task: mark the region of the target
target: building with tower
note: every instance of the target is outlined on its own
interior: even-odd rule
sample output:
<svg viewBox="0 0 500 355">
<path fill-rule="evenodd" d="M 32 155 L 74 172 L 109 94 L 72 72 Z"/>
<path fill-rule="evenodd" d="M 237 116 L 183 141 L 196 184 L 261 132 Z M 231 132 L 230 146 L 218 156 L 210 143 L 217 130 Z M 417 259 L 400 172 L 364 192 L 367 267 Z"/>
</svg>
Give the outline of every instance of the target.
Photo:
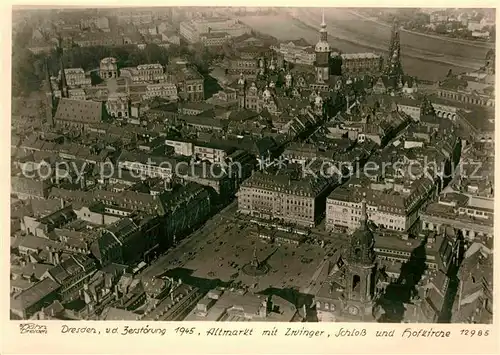
<svg viewBox="0 0 500 355">
<path fill-rule="evenodd" d="M 399 24 L 395 21 L 392 28 L 388 54 L 388 56 L 383 67 L 382 75 L 376 80 L 373 86 L 373 93 L 378 94 L 389 94 L 394 95 L 394 93 L 403 94 L 403 96 L 413 96 L 418 90 L 417 79 L 413 77 L 404 74 L 401 58 L 400 33 Z M 382 67 L 382 58 L 377 65 L 376 60 L 368 62 L 362 66 L 367 65 L 370 69 L 375 69 L 378 64 Z"/>
<path fill-rule="evenodd" d="M 61 75 L 59 86 L 62 98 L 68 98 L 69 96 L 69 89 L 66 76 L 66 71 L 64 68 L 63 58 L 63 54 L 62 39 L 60 38 L 59 37 L 57 51 L 59 59 Z"/>
<path fill-rule="evenodd" d="M 316 81 L 319 83 L 326 83 L 329 79 L 330 52 L 331 52 L 330 46 L 328 42 L 328 38 L 325 20 L 323 11 L 320 33 L 320 38 L 318 42 L 315 47 L 316 61 L 315 60 Z"/>
<path fill-rule="evenodd" d="M 259 113 L 266 109 L 272 114 L 274 114 L 278 112 L 277 98 L 275 88 L 275 82 L 271 80 L 268 83 L 264 78 L 256 83 L 254 80 L 250 85 L 242 73 L 239 79 L 231 87 L 237 90 L 238 106 L 241 109 L 247 109 L 255 111 Z"/>
<path fill-rule="evenodd" d="M 66 77 L 66 70 L 64 69 L 62 39 L 60 36 L 57 42 L 56 51 L 59 61 L 60 71 L 59 80 L 50 76 L 49 68 L 47 58 L 45 61 L 45 74 L 46 74 L 44 90 L 46 94 L 46 123 L 52 127 L 55 123 L 55 117 L 59 102 L 62 98 L 69 98 L 69 89 Z"/>
<path fill-rule="evenodd" d="M 400 41 L 400 35 L 398 22 L 394 21 L 392 29 L 387 62 L 385 72 L 385 74 L 391 78 L 395 78 L 398 83 L 403 74 L 403 71 L 401 62 Z"/>
<path fill-rule="evenodd" d="M 367 213 L 366 200 L 363 198 L 360 222 L 360 227 L 353 234 L 350 239 L 350 244 L 347 251 L 345 259 L 346 265 L 346 291 L 347 305 L 344 309 L 347 313 L 348 317 L 359 317 L 362 319 L 371 317 L 374 291 L 374 286 L 373 279 L 375 268 L 374 235 L 368 227 L 368 218 Z"/>
<path fill-rule="evenodd" d="M 53 120 L 56 108 L 57 108 L 57 100 L 54 93 L 48 67 L 48 61 L 46 58 L 44 63 L 45 69 L 45 73 L 46 75 L 44 85 L 44 91 L 46 95 L 45 103 L 46 117 L 45 119 L 47 124 L 52 127 L 55 121 Z"/>
<path fill-rule="evenodd" d="M 368 228 L 368 221 L 366 201 L 364 198 L 362 204 L 359 228 L 351 234 L 349 243 L 344 251 L 337 255 L 329 262 L 328 275 L 315 295 L 317 316 L 319 321 L 326 322 L 334 321 L 339 322 L 359 321 L 366 322 L 375 321 L 373 314 L 374 299 L 377 293 L 377 283 L 380 275 L 377 271 L 376 256 L 374 249 L 375 241 L 372 231 Z"/>
<path fill-rule="evenodd" d="M 118 66 L 116 58 L 108 57 L 103 59 L 100 62 L 99 72 L 99 76 L 103 79 L 117 78 L 118 76 Z"/>
</svg>

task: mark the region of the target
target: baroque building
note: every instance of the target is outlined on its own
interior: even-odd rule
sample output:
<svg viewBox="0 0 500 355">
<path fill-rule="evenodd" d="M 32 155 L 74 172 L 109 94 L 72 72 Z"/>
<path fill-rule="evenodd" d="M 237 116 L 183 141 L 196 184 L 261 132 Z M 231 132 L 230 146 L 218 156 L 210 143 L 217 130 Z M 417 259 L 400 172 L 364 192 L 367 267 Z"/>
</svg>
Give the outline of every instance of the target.
<svg viewBox="0 0 500 355">
<path fill-rule="evenodd" d="M 315 295 L 316 309 L 318 320 L 323 322 L 338 321 L 360 321 L 365 322 L 374 321 L 373 312 L 374 302 L 376 294 L 378 273 L 376 263 L 376 255 L 374 250 L 375 240 L 373 234 L 368 226 L 366 199 L 362 200 L 362 209 L 359 227 L 355 232 L 351 234 L 349 243 L 345 251 L 339 255 L 327 277 Z"/>
</svg>

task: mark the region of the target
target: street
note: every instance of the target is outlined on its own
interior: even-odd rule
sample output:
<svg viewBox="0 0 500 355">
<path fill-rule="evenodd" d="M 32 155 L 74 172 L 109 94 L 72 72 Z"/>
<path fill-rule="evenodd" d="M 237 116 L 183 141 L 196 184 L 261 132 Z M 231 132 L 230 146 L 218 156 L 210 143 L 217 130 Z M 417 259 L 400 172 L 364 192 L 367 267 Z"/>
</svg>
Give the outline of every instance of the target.
<svg viewBox="0 0 500 355">
<path fill-rule="evenodd" d="M 186 257 L 189 253 L 196 249 L 198 245 L 203 243 L 207 236 L 213 233 L 220 225 L 220 224 L 229 222 L 237 208 L 237 201 L 235 200 L 221 211 L 209 220 L 199 229 L 184 239 L 178 244 L 161 256 L 139 274 L 141 278 L 151 278 L 161 274 L 170 268 L 183 266 L 184 262 L 181 260 Z"/>
</svg>

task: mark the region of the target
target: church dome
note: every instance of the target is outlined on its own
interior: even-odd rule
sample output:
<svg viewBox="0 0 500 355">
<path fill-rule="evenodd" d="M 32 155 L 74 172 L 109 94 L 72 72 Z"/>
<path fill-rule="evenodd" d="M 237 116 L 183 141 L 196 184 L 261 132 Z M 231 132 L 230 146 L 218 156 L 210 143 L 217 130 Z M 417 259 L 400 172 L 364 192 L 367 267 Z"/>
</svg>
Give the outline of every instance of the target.
<svg viewBox="0 0 500 355">
<path fill-rule="evenodd" d="M 320 41 L 316 44 L 315 49 L 315 51 L 318 52 L 330 52 L 330 46 L 328 42 L 324 41 Z"/>
</svg>

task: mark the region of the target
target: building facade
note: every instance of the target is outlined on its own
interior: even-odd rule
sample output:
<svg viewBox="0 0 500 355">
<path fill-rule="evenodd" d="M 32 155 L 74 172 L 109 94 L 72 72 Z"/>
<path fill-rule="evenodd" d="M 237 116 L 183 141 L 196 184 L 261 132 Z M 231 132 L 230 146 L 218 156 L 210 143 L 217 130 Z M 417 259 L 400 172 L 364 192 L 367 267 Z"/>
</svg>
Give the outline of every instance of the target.
<svg viewBox="0 0 500 355">
<path fill-rule="evenodd" d="M 259 172 L 254 172 L 252 176 L 243 182 L 237 194 L 238 200 L 238 212 L 265 219 L 274 219 L 289 223 L 311 227 L 315 225 L 325 208 L 325 200 L 330 184 L 326 179 L 321 179 L 305 178 L 301 181 L 293 180 L 288 175 L 271 175 Z"/>
<path fill-rule="evenodd" d="M 237 37 L 252 31 L 248 26 L 242 24 L 236 19 L 211 19 L 209 20 L 199 20 L 185 21 L 180 23 L 180 34 L 188 43 L 196 43 L 201 41 L 201 37 L 205 34 L 213 32 L 223 32 L 232 37 Z"/>
<path fill-rule="evenodd" d="M 130 101 L 128 95 L 125 93 L 112 93 L 108 98 L 106 104 L 106 108 L 108 113 L 111 117 L 120 118 L 128 118 L 130 114 Z"/>
<path fill-rule="evenodd" d="M 70 88 L 86 87 L 91 86 L 91 78 L 86 76 L 84 70 L 81 68 L 66 68 L 68 69 L 64 69 L 67 83 Z M 61 73 L 59 73 L 59 78 L 61 75 Z"/>
<path fill-rule="evenodd" d="M 178 96 L 177 87 L 174 83 L 161 83 L 157 84 L 148 84 L 142 99 L 147 100 L 152 99 L 156 97 L 172 100 L 177 100 Z"/>
<path fill-rule="evenodd" d="M 221 47 L 226 43 L 227 43 L 232 39 L 231 35 L 225 32 L 212 32 L 208 33 L 204 33 L 200 35 L 200 41 L 204 46 L 209 47 Z"/>
<path fill-rule="evenodd" d="M 422 230 L 429 230 L 438 232 L 447 226 L 451 226 L 457 230 L 460 230 L 466 240 L 472 241 L 476 240 L 483 241 L 493 238 L 493 223 L 494 219 L 493 210 L 493 200 L 489 198 L 473 197 L 467 197 L 466 195 L 454 194 L 450 194 L 446 197 L 442 197 L 439 201 L 429 205 L 421 214 Z"/>
<path fill-rule="evenodd" d="M 299 40 L 297 41 L 289 41 L 291 42 L 280 43 L 279 47 L 272 47 L 272 49 L 278 53 L 283 56 L 284 61 L 289 63 L 310 66 L 314 66 L 316 55 L 314 47 L 309 44 L 303 40 Z"/>
<path fill-rule="evenodd" d="M 382 57 L 373 53 L 351 53 L 347 54 L 341 54 L 342 66 L 342 74 L 345 75 L 355 76 L 358 75 L 376 75 L 380 74 L 382 67 Z"/>
<path fill-rule="evenodd" d="M 142 64 L 137 66 L 137 74 L 133 80 L 143 82 L 160 81 L 164 79 L 164 69 L 162 65 L 158 63 L 154 64 Z"/>
<path fill-rule="evenodd" d="M 368 189 L 349 188 L 341 187 L 332 192 L 327 200 L 326 221 L 325 226 L 327 230 L 334 230 L 337 228 L 343 228 L 354 229 L 358 225 L 361 212 L 361 197 L 364 191 L 366 195 L 368 216 L 370 220 L 381 228 L 399 231 L 406 231 L 410 229 L 417 220 L 422 205 L 433 192 L 435 188 L 434 184 L 429 180 L 424 178 L 419 181 L 415 182 L 415 186 L 407 192 L 393 193 L 378 190 Z"/>
</svg>

